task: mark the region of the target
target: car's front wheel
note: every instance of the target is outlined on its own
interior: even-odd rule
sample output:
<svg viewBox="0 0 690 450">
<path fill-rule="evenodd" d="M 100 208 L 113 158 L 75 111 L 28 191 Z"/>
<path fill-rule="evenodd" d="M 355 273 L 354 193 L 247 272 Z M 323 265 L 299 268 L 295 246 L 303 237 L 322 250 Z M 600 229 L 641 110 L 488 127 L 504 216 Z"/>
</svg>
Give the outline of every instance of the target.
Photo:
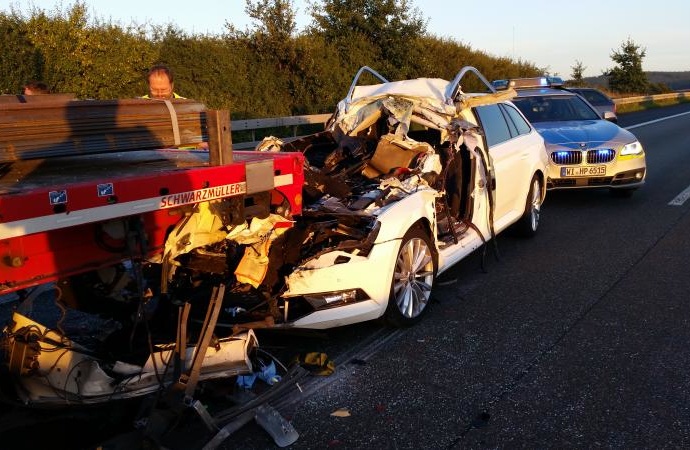
<svg viewBox="0 0 690 450">
<path fill-rule="evenodd" d="M 530 188 L 526 199 L 524 212 L 515 225 L 515 229 L 519 235 L 527 237 L 535 236 L 539 225 L 542 200 L 542 185 L 538 176 L 534 175 L 531 181 Z"/>
<path fill-rule="evenodd" d="M 387 321 L 392 325 L 400 327 L 409 326 L 419 321 L 428 308 L 431 293 L 437 270 L 437 257 L 433 246 L 427 232 L 421 227 L 415 226 L 408 231 L 403 238 L 396 257 L 395 266 L 386 314 Z"/>
</svg>

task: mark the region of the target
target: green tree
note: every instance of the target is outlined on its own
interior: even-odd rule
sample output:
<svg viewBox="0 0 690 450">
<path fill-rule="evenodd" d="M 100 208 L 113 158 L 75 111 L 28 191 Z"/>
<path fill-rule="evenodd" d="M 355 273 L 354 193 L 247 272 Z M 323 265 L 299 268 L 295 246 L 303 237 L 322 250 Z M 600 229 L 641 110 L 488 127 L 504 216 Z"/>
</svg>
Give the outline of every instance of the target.
<svg viewBox="0 0 690 450">
<path fill-rule="evenodd" d="M 296 110 L 301 114 L 320 113 L 333 111 L 337 103 L 346 94 L 354 75 L 362 65 L 367 65 L 362 61 L 371 61 L 375 52 L 368 43 L 361 39 L 357 38 L 353 41 L 352 53 L 342 56 L 337 52 L 333 52 L 333 46 L 321 35 L 302 35 L 297 40 L 297 47 L 299 56 L 295 74 L 297 80 L 295 84 L 296 89 L 294 98 Z"/>
<path fill-rule="evenodd" d="M 175 71 L 176 87 L 181 95 L 198 100 L 215 109 L 230 109 L 233 120 L 330 112 L 347 91 L 353 76 L 362 65 L 368 65 L 392 80 L 425 76 L 452 79 L 462 66 L 473 65 L 489 79 L 537 75 L 544 72 L 528 62 L 497 58 L 450 39 L 426 35 L 426 23 L 407 0 L 324 0 L 311 2 L 313 26 L 300 33 L 296 33 L 293 0 L 245 0 L 253 25 L 242 31 L 227 23 L 225 34 L 189 34 L 174 25 L 127 25 L 91 19 L 83 0 L 78 0 L 70 7 L 59 6 L 47 12 L 34 6 L 24 14 L 13 7 L 9 13 L 0 12 L 0 47 L 5 49 L 0 66 L 0 90 L 4 93 L 19 93 L 26 80 L 37 79 L 46 82 L 54 92 L 73 92 L 80 98 L 106 99 L 136 97 L 146 92 L 145 74 L 152 64 L 163 61 Z M 484 88 L 470 79 L 462 89 L 469 91 Z"/>
<path fill-rule="evenodd" d="M 647 77 L 642 68 L 642 61 L 646 54 L 646 50 L 638 45 L 629 37 L 625 42 L 621 44 L 620 51 L 614 51 L 611 55 L 611 59 L 618 65 L 603 73 L 608 79 L 609 87 L 612 91 L 622 93 L 646 93 L 649 87 L 649 83 Z"/>
<path fill-rule="evenodd" d="M 0 46 L 3 50 L 2 55 L 2 62 L 0 66 L 0 94 L 16 94 L 21 93 L 21 88 L 26 81 L 34 79 L 42 81 L 44 76 L 44 62 L 42 56 L 36 50 L 31 41 L 26 24 L 27 19 L 19 12 L 13 9 L 8 13 L 0 13 Z"/>
<path fill-rule="evenodd" d="M 359 65 L 369 65 L 391 79 L 408 78 L 414 71 L 422 49 L 415 45 L 415 41 L 426 34 L 427 19 L 423 18 L 418 8 L 412 8 L 408 0 L 323 0 L 320 5 L 310 4 L 310 10 L 314 23 L 311 31 L 324 37 L 339 53 L 342 58 L 351 55 L 353 50 L 359 52 L 364 48 L 369 47 L 375 51 L 375 60 L 358 61 Z M 365 56 L 370 56 L 369 52 L 364 52 Z"/>
<path fill-rule="evenodd" d="M 279 70 L 288 69 L 295 59 L 295 49 L 293 36 L 296 30 L 295 13 L 291 0 L 246 0 L 245 11 L 255 24 L 254 29 L 245 36 L 251 38 L 251 42 L 256 49 L 257 53 L 265 57 L 273 58 Z"/>
<path fill-rule="evenodd" d="M 237 30 L 233 25 L 226 22 L 228 37 L 235 49 L 246 56 L 245 65 L 234 69 L 245 73 L 244 91 L 240 94 L 246 96 L 246 100 L 242 102 L 242 106 L 238 105 L 248 117 L 259 117 L 269 115 L 289 115 L 295 113 L 294 104 L 297 93 L 295 73 L 299 72 L 298 56 L 294 37 L 296 30 L 295 14 L 291 0 L 245 0 L 245 11 L 254 23 L 245 30 Z"/>
<path fill-rule="evenodd" d="M 570 67 L 572 68 L 571 79 L 569 84 L 573 86 L 584 86 L 584 79 L 583 74 L 586 68 L 580 60 L 576 60 L 575 65 Z"/>
<path fill-rule="evenodd" d="M 432 36 L 425 36 L 418 39 L 418 45 L 424 49 L 424 55 L 418 62 L 417 73 L 413 76 L 436 77 L 452 80 L 463 66 L 474 66 L 489 81 L 500 79 L 536 76 L 545 73 L 540 69 L 529 63 L 504 57 L 499 58 L 491 56 L 484 52 L 475 50 L 471 46 L 458 42 L 451 38 Z M 463 81 L 462 89 L 467 92 L 477 91 L 481 92 L 487 89 L 482 81 L 473 76 L 468 76 Z"/>
<path fill-rule="evenodd" d="M 151 60 L 152 46 L 141 27 L 123 27 L 118 24 L 106 23 L 90 20 L 87 9 L 83 3 L 78 2 L 66 10 L 57 9 L 50 14 L 43 10 L 33 8 L 29 17 L 16 11 L 0 17 L 0 39 L 3 48 L 12 48 L 13 52 L 5 52 L 0 71 L 2 91 L 16 91 L 28 79 L 37 79 L 46 83 L 53 92 L 74 92 L 78 97 L 102 99 L 142 95 L 139 87 L 142 82 L 140 68 Z"/>
</svg>

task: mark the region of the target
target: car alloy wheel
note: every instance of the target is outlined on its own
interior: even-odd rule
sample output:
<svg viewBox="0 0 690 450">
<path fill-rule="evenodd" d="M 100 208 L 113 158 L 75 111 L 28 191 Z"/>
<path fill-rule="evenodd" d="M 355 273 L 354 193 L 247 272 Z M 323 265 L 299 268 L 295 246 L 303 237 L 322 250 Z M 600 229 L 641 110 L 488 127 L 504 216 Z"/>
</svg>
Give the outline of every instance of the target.
<svg viewBox="0 0 690 450">
<path fill-rule="evenodd" d="M 539 225 L 542 200 L 542 186 L 537 174 L 531 180 L 530 188 L 526 199 L 524 212 L 522 216 L 515 225 L 516 230 L 521 236 L 530 237 L 535 235 Z"/>
<path fill-rule="evenodd" d="M 427 309 L 436 273 L 436 255 L 427 233 L 418 226 L 409 230 L 407 234 L 403 237 L 401 246 L 397 254 L 391 288 L 391 293 L 387 310 L 387 319 L 395 326 L 407 326 L 417 322 Z"/>
</svg>

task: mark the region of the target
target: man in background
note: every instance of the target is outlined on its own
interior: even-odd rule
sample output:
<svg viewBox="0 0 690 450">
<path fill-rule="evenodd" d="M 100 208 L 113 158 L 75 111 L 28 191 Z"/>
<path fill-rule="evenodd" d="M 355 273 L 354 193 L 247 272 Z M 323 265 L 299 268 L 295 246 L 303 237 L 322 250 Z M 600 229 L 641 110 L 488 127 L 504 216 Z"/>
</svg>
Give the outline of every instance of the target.
<svg viewBox="0 0 690 450">
<path fill-rule="evenodd" d="M 158 64 L 151 67 L 148 73 L 147 78 L 150 93 L 142 98 L 159 99 L 167 100 L 165 99 L 184 98 L 174 92 L 174 77 L 172 71 L 165 64 Z"/>
<path fill-rule="evenodd" d="M 174 92 L 174 77 L 170 68 L 162 64 L 158 64 L 151 67 L 148 73 L 147 79 L 149 86 L 149 94 L 141 98 L 166 100 L 173 99 L 183 99 L 186 97 L 183 97 Z M 179 147 L 183 149 L 187 149 L 208 150 L 208 142 L 202 142 L 193 147 Z"/>
<path fill-rule="evenodd" d="M 50 91 L 45 83 L 36 81 L 29 81 L 24 85 L 23 90 L 23 95 L 28 95 L 49 94 Z"/>
</svg>

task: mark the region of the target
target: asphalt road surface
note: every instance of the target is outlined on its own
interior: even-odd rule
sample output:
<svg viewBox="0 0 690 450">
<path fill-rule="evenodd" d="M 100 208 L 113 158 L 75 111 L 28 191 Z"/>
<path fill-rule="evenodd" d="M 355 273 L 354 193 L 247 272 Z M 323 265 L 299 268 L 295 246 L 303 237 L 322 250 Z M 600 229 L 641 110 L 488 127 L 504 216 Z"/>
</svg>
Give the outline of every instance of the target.
<svg viewBox="0 0 690 450">
<path fill-rule="evenodd" d="M 358 345 L 359 332 L 370 340 L 357 354 L 339 364 L 335 374 L 317 382 L 315 389 L 273 402 L 301 436 L 290 448 L 462 449 L 467 448 L 688 448 L 690 440 L 690 200 L 681 203 L 690 180 L 690 104 L 621 116 L 620 124 L 634 132 L 647 150 L 648 182 L 629 199 L 614 198 L 605 191 L 550 191 L 542 211 L 541 229 L 534 239 L 524 240 L 505 235 L 499 236 L 500 262 L 488 254 L 485 274 L 481 269 L 481 252 L 477 252 L 441 277 L 433 294 L 434 302 L 424 322 L 399 332 L 381 332 L 372 324 L 360 325 L 328 335 L 344 349 Z M 225 441 L 221 448 L 275 448 L 272 438 L 252 421 Z M 639 124 L 674 115 L 669 119 L 643 125 Z"/>
</svg>

